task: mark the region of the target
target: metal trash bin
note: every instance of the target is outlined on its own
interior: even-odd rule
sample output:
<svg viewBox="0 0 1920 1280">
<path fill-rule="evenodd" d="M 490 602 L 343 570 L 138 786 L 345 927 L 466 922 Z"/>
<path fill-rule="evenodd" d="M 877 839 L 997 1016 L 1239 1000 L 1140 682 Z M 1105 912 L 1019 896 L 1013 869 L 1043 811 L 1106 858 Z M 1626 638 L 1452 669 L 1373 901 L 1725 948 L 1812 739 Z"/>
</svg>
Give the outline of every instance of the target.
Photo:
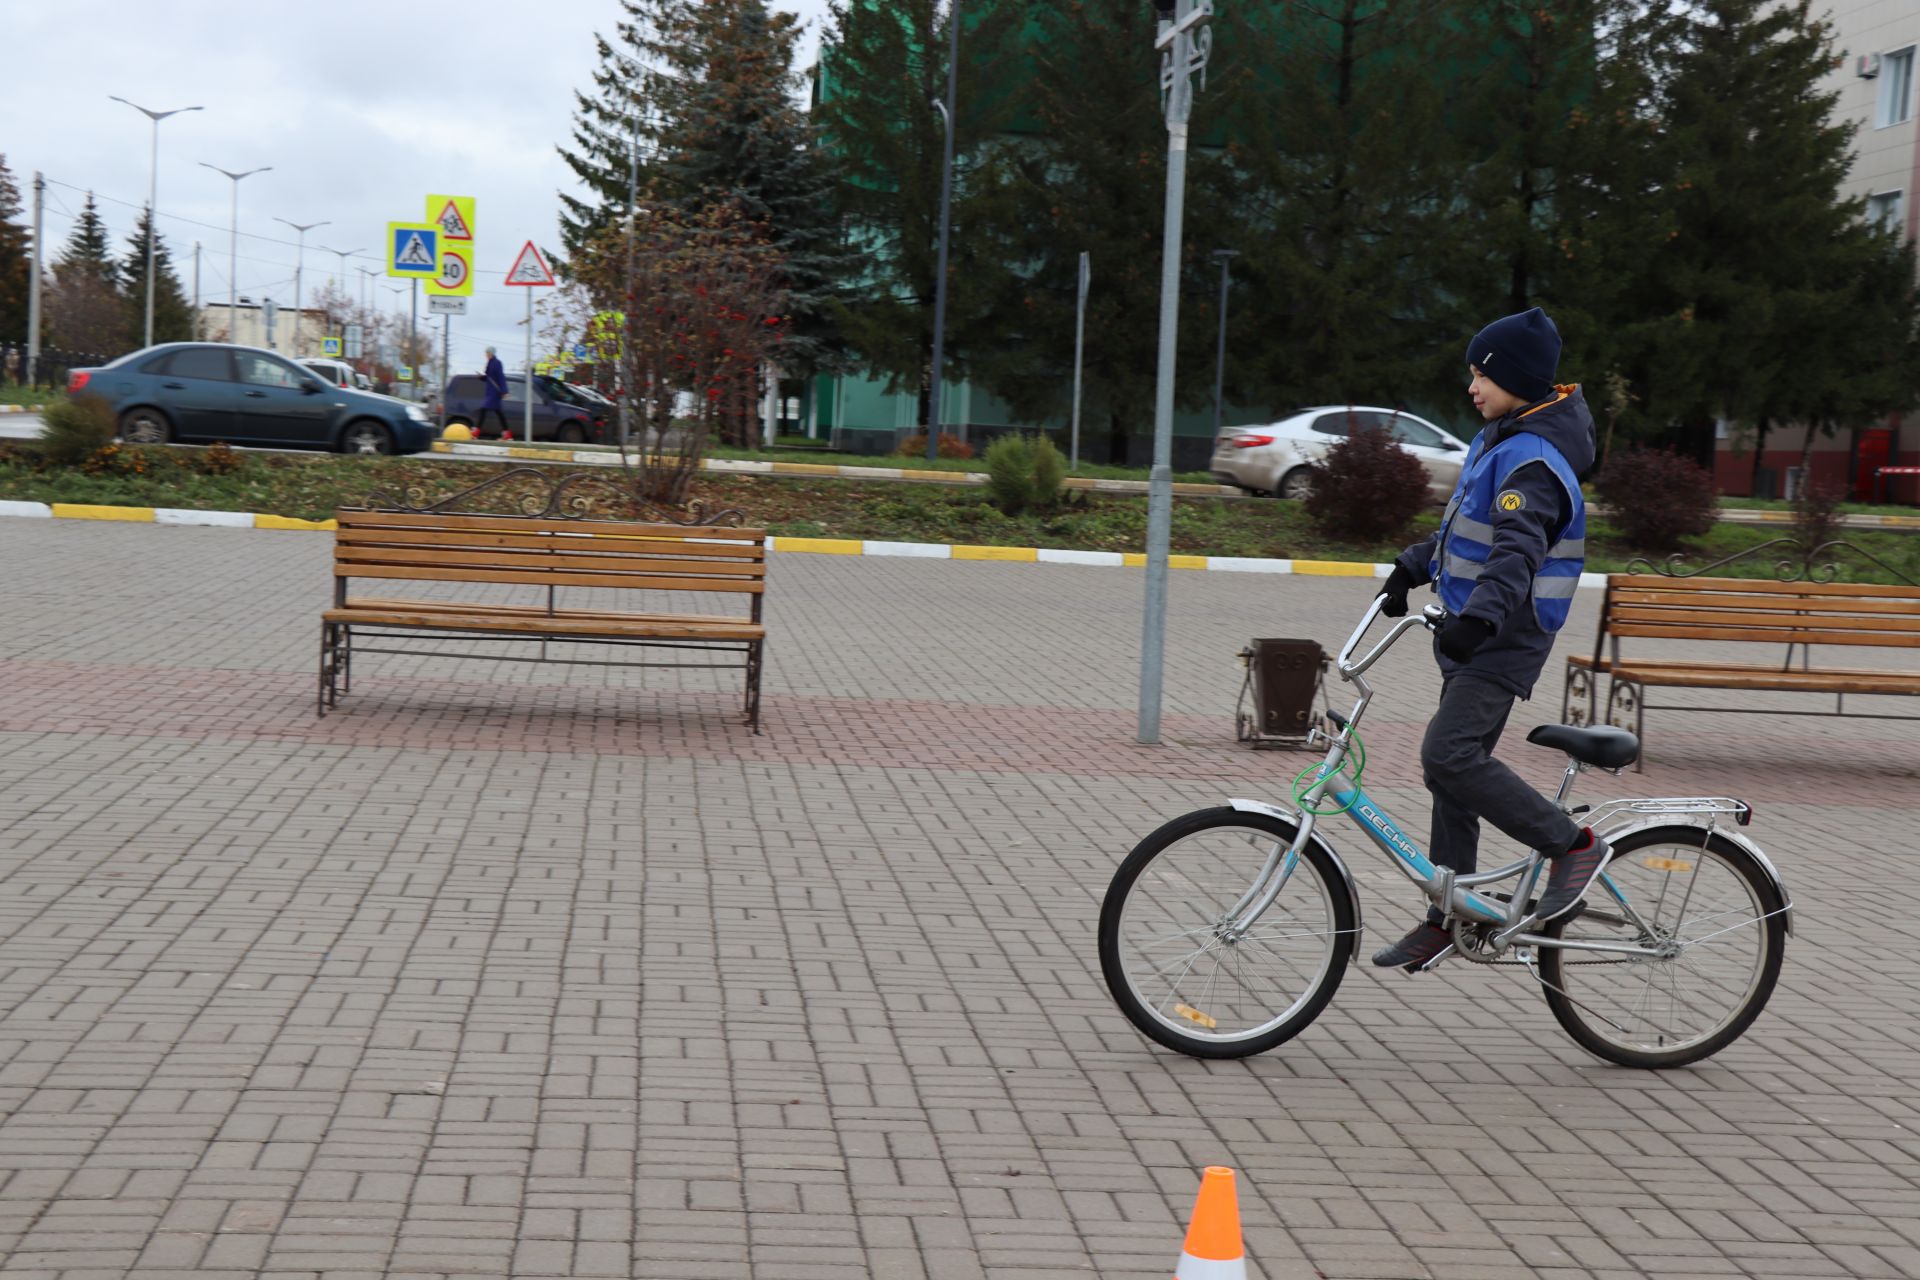
<svg viewBox="0 0 1920 1280">
<path fill-rule="evenodd" d="M 1315 731 L 1323 728 L 1324 718 L 1314 707 L 1324 702 L 1324 677 L 1328 667 L 1328 655 L 1317 641 L 1303 639 L 1254 639 L 1239 654 L 1246 671 L 1236 710 L 1237 740 L 1253 743 L 1255 747 L 1306 747 Z"/>
</svg>

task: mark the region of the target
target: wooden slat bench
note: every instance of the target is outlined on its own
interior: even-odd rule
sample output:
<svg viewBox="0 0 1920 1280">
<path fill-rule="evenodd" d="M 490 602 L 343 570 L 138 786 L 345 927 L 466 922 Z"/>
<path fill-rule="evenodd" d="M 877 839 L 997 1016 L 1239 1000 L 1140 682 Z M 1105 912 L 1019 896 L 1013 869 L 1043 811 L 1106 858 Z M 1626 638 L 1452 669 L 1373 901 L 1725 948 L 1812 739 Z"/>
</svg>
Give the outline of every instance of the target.
<svg viewBox="0 0 1920 1280">
<path fill-rule="evenodd" d="M 340 511 L 334 557 L 335 603 L 323 613 L 317 713 L 324 715 L 350 687 L 353 656 L 360 653 L 416 653 L 411 649 L 356 647 L 356 639 L 488 639 L 539 642 L 539 660 L 597 665 L 737 667 L 745 671 L 745 715 L 757 733 L 766 630 L 762 621 L 766 566 L 764 530 L 581 519 L 360 510 Z M 749 612 L 741 617 L 559 605 L 562 588 L 747 595 Z M 348 583 L 354 579 L 544 587 L 544 603 L 497 604 L 351 595 Z M 696 649 L 739 656 L 724 662 L 659 662 L 546 658 L 549 643 Z M 458 654 L 463 661 L 512 655 Z"/>
<path fill-rule="evenodd" d="M 1747 711 L 1773 715 L 1846 715 L 1845 695 L 1920 695 L 1920 663 L 1909 662 L 1906 670 L 1812 665 L 1813 645 L 1920 650 L 1920 588 L 1869 584 L 1792 582 L 1753 579 L 1681 578 L 1644 574 L 1609 575 L 1594 652 L 1566 659 L 1562 722 L 1596 723 L 1599 677 L 1609 679 L 1606 721 L 1642 735 L 1648 687 L 1700 688 L 1835 695 L 1833 710 L 1782 710 L 1770 707 L 1652 707 L 1656 710 Z M 1752 662 L 1623 656 L 1621 639 L 1764 643 L 1783 647 L 1776 659 L 1759 653 Z M 1878 715 L 1867 718 L 1912 719 L 1920 717 Z"/>
</svg>

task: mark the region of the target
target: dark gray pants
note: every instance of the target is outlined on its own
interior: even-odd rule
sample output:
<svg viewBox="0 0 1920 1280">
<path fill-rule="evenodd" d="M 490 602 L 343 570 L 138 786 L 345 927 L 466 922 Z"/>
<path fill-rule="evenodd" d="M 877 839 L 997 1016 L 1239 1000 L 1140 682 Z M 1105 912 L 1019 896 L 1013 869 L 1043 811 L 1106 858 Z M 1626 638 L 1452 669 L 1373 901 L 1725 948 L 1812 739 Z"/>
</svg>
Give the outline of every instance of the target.
<svg viewBox="0 0 1920 1280">
<path fill-rule="evenodd" d="M 1420 754 L 1425 784 L 1434 797 L 1430 857 L 1435 864 L 1465 874 L 1475 870 L 1482 817 L 1523 847 L 1556 854 L 1572 845 L 1581 829 L 1557 806 L 1491 755 L 1506 725 L 1516 695 L 1492 681 L 1464 674 L 1445 680 L 1439 708 L 1428 726 Z"/>
</svg>

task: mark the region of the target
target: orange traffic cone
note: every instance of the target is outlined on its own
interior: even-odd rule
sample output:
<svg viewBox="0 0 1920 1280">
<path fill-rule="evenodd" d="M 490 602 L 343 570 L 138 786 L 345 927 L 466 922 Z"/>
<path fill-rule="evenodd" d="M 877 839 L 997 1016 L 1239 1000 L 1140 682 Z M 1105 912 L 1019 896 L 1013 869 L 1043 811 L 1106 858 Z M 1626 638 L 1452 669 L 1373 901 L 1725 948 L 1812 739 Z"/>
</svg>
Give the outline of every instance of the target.
<svg viewBox="0 0 1920 1280">
<path fill-rule="evenodd" d="M 1237 1202 L 1234 1170 L 1223 1167 L 1207 1167 L 1204 1173 L 1184 1246 L 1173 1280 L 1246 1280 L 1247 1274 Z"/>
</svg>

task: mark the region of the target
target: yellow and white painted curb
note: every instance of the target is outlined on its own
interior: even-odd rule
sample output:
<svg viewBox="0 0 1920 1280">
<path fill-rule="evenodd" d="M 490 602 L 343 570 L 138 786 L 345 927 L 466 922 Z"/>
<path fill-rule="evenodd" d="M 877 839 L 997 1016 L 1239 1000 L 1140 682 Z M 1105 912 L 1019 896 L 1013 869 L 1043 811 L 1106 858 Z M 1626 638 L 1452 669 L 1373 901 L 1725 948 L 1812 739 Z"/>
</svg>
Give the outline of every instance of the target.
<svg viewBox="0 0 1920 1280">
<path fill-rule="evenodd" d="M 0 405 L 0 415 L 19 414 L 39 414 L 49 406 L 41 405 L 26 406 L 20 405 Z"/>
<path fill-rule="evenodd" d="M 311 521 L 269 514 L 130 506 L 0 500 L 0 516 L 95 520 L 173 525 L 292 530 L 333 530 L 338 526 L 335 520 Z"/>
<path fill-rule="evenodd" d="M 1075 565 L 1097 567 L 1144 567 L 1147 558 L 1143 553 L 959 544 L 931 544 L 872 540 L 768 536 L 768 548 L 782 553 Z M 0 516 L 139 522 L 186 526 L 329 531 L 338 527 L 335 520 L 312 521 L 267 514 L 161 508 L 0 500 Z M 1173 554 L 1168 561 L 1173 569 L 1330 577 L 1386 578 L 1392 565 L 1305 559 L 1228 557 Z M 1605 574 L 1583 573 L 1580 586 L 1605 586 Z"/>
<path fill-rule="evenodd" d="M 985 485 L 988 481 L 987 473 L 890 467 L 870 467 L 745 459 L 703 458 L 700 469 L 717 474 L 762 475 L 796 478 L 825 477 L 855 480 L 928 482 L 956 485 Z M 622 464 L 618 452 L 440 440 L 432 443 L 433 452 L 473 458 L 512 459 L 613 467 Z M 1062 484 L 1070 490 L 1144 495 L 1148 487 L 1145 481 L 1068 476 Z M 1242 491 L 1232 486 L 1182 482 L 1172 485 L 1177 496 L 1220 497 L 1245 497 Z"/>
</svg>

